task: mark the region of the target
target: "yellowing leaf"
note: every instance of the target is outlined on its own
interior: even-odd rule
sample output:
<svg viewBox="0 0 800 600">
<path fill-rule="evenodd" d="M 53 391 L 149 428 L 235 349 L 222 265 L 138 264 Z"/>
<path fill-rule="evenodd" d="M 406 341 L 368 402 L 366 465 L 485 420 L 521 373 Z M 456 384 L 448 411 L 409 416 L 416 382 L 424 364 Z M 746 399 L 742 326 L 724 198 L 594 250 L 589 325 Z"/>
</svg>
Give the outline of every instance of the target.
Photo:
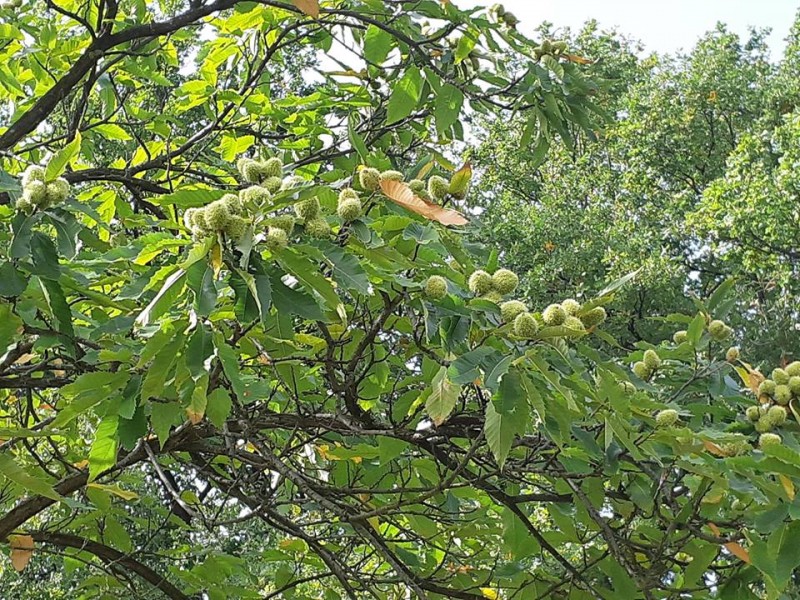
<svg viewBox="0 0 800 600">
<path fill-rule="evenodd" d="M 426 410 L 428 415 L 436 426 L 440 425 L 447 419 L 454 409 L 461 390 L 461 386 L 450 381 L 447 375 L 447 367 L 442 366 L 433 379 L 431 391 L 426 402 Z"/>
<path fill-rule="evenodd" d="M 593 61 L 590 59 L 583 57 L 571 54 L 567 54 L 563 56 L 571 62 L 578 64 L 584 65 L 591 64 Z"/>
<path fill-rule="evenodd" d="M 320 8 L 318 0 L 292 0 L 292 3 L 300 10 L 305 14 L 310 16 L 314 18 L 318 18 L 320 14 Z"/>
<path fill-rule="evenodd" d="M 32 537 L 28 535 L 13 535 L 9 537 L 11 552 L 10 557 L 14 569 L 18 572 L 22 572 L 30 561 L 34 548 L 34 542 Z"/>
<path fill-rule="evenodd" d="M 722 457 L 726 456 L 726 454 L 721 447 L 714 443 L 710 441 L 706 440 L 703 444 L 707 451 L 714 455 Z"/>
<path fill-rule="evenodd" d="M 705 495 L 702 500 L 702 503 L 707 504 L 718 504 L 723 498 L 725 494 L 725 490 L 721 488 L 715 488 Z"/>
<path fill-rule="evenodd" d="M 736 542 L 725 543 L 724 545 L 727 550 L 744 562 L 750 564 L 751 562 L 749 552 L 738 543 Z"/>
<path fill-rule="evenodd" d="M 796 492 L 795 487 L 791 479 L 787 476 L 783 474 L 779 474 L 779 478 L 789 500 L 792 501 L 794 500 Z"/>
<path fill-rule="evenodd" d="M 480 589 L 484 597 L 490 600 L 498 600 L 500 596 L 498 592 L 491 588 L 485 587 L 480 588 Z"/>
<path fill-rule="evenodd" d="M 222 258 L 222 252 L 221 245 L 217 242 L 212 247 L 210 253 L 210 263 L 214 272 L 214 276 L 218 277 L 220 271 L 223 263 Z"/>
<path fill-rule="evenodd" d="M 87 487 L 94 488 L 117 496 L 128 501 L 137 499 L 139 495 L 134 492 L 123 489 L 117 484 L 110 485 L 97 483 L 98 482 L 92 482 L 86 485 Z M 85 462 L 88 464 L 88 461 L 82 461 Z"/>
<path fill-rule="evenodd" d="M 758 388 L 765 378 L 759 371 L 752 368 L 752 366 L 747 363 L 742 362 L 742 366 L 735 367 L 735 369 L 744 383 L 754 394 L 758 395 Z"/>
<path fill-rule="evenodd" d="M 440 206 L 417 197 L 406 183 L 395 181 L 381 181 L 381 188 L 384 194 L 391 200 L 407 209 L 428 219 L 436 221 L 444 225 L 465 225 L 468 221 L 465 217 L 456 211 L 444 208 Z"/>
<path fill-rule="evenodd" d="M 430 161 L 422 167 L 417 175 L 417 179 L 422 179 L 426 177 L 434 167 L 434 161 Z"/>
<path fill-rule="evenodd" d="M 471 164 L 468 160 L 460 169 L 453 174 L 450 181 L 449 193 L 456 198 L 464 198 L 468 189 L 473 173 Z"/>
<path fill-rule="evenodd" d="M 751 562 L 749 552 L 738 543 L 736 542 L 729 542 L 722 545 L 729 551 L 729 552 L 744 562 L 750 564 Z M 708 522 L 708 526 L 716 537 L 721 537 L 721 530 L 712 522 Z"/>
</svg>

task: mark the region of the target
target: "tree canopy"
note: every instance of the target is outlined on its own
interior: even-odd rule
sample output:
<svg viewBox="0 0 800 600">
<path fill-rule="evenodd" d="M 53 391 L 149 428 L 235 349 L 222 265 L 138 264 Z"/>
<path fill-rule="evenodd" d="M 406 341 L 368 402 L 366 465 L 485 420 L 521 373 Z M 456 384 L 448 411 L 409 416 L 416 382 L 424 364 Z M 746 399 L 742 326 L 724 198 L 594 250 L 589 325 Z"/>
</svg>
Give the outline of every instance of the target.
<svg viewBox="0 0 800 600">
<path fill-rule="evenodd" d="M 517 18 L 500 7 L 464 11 L 447 1 L 48 0 L 44 3 L 14 0 L 0 8 L 0 374 L 0 587 L 5 598 L 43 598 L 534 599 L 779 598 L 794 593 L 798 527 L 800 362 L 788 360 L 792 339 L 777 353 L 750 339 L 752 316 L 742 314 L 740 265 L 752 284 L 769 271 L 766 302 L 781 298 L 790 317 L 798 230 L 774 225 L 797 213 L 795 92 L 760 95 L 761 81 L 792 77 L 765 61 L 758 36 L 744 50 L 724 30 L 710 35 L 680 67 L 637 60 L 628 41 L 588 31 L 576 39 L 528 39 L 516 30 Z M 761 115 L 770 135 L 718 133 L 725 153 L 706 155 L 705 125 L 747 128 L 753 113 Z M 674 258 L 682 253 L 700 264 L 713 254 L 715 270 L 691 289 Z M 637 316 L 660 318 L 656 335 L 618 325 L 643 288 Z M 664 235 L 665 252 L 642 265 L 641 253 L 653 247 L 653 231 Z M 748 243 L 755 210 L 761 218 L 766 249 Z M 716 69 L 730 74 L 729 87 L 702 87 Z M 455 151 L 487 134 L 469 161 Z M 712 117 L 692 112 L 701 100 Z"/>
</svg>

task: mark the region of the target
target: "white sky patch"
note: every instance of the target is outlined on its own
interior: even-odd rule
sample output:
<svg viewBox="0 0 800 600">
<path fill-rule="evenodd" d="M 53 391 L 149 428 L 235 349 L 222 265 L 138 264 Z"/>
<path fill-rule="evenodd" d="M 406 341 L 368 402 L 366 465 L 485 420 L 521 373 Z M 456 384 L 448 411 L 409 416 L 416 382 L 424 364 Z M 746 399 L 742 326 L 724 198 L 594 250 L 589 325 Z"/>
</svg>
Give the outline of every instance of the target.
<svg viewBox="0 0 800 600">
<path fill-rule="evenodd" d="M 773 29 L 769 39 L 773 60 L 779 59 L 785 47 L 785 41 L 800 6 L 796 0 L 767 0 L 760 2 L 749 0 L 675 0 L 669 2 L 644 2 L 639 0 L 536 0 L 506 0 L 500 3 L 521 20 L 519 30 L 533 36 L 535 28 L 545 21 L 551 22 L 557 27 L 569 27 L 576 31 L 588 20 L 597 19 L 602 28 L 618 28 L 622 34 L 642 40 L 647 52 L 671 53 L 680 50 L 690 50 L 704 33 L 714 28 L 718 21 L 728 24 L 730 29 L 741 36 L 747 36 L 749 27 Z M 452 0 L 459 8 L 466 9 L 478 6 L 489 6 L 495 2 L 473 0 Z"/>
</svg>

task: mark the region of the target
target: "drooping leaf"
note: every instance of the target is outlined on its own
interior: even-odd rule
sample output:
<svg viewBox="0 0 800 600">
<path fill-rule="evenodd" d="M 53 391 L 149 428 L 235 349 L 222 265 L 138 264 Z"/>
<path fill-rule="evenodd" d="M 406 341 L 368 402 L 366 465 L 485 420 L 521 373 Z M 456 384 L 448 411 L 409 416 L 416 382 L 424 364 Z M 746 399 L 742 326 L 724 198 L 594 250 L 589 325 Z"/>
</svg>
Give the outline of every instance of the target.
<svg viewBox="0 0 800 600">
<path fill-rule="evenodd" d="M 437 427 L 442 424 L 449 416 L 455 407 L 461 388 L 462 387 L 450 381 L 447 375 L 447 367 L 442 366 L 434 377 L 431 383 L 430 393 L 426 402 L 426 410 L 428 415 Z"/>
<path fill-rule="evenodd" d="M 428 219 L 436 221 L 444 225 L 451 225 L 458 226 L 467 224 L 468 220 L 458 212 L 427 201 L 416 196 L 406 183 L 395 181 L 381 181 L 381 188 L 386 197 L 401 206 Z"/>
<path fill-rule="evenodd" d="M 293 4 L 305 14 L 314 18 L 318 18 L 320 14 L 320 6 L 318 0 L 292 0 L 292 4 Z"/>
<path fill-rule="evenodd" d="M 65 170 L 74 160 L 79 154 L 81 147 L 81 135 L 79 131 L 73 139 L 65 146 L 54 154 L 48 163 L 45 172 L 45 180 L 51 181 L 62 175 Z"/>
<path fill-rule="evenodd" d="M 35 546 L 32 536 L 28 535 L 13 535 L 9 537 L 9 543 L 11 550 L 10 558 L 14 569 L 18 572 L 22 572 L 26 567 L 32 557 Z"/>
<path fill-rule="evenodd" d="M 89 477 L 90 481 L 94 481 L 101 473 L 112 467 L 116 464 L 118 444 L 118 438 L 117 433 L 119 422 L 119 418 L 117 414 L 107 416 L 101 421 L 96 430 L 89 454 Z"/>
</svg>

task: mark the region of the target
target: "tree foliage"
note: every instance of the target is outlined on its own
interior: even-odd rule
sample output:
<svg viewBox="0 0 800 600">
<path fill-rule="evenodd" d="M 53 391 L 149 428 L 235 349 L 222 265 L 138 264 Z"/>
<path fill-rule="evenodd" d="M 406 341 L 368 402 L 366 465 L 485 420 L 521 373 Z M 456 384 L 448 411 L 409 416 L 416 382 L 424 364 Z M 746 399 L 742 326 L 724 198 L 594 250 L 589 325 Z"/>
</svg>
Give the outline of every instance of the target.
<svg viewBox="0 0 800 600">
<path fill-rule="evenodd" d="M 562 295 L 543 302 L 518 286 L 513 244 L 476 244 L 483 231 L 472 213 L 471 165 L 453 165 L 441 148 L 463 138 L 464 121 L 478 114 L 517 115 L 526 123 L 523 139 L 540 161 L 549 147 L 577 148 L 600 126 L 596 101 L 608 97 L 585 58 L 560 42 L 528 40 L 516 32 L 514 16 L 496 10 L 463 12 L 448 2 L 163 2 L 31 2 L 3 10 L 0 107 L 9 124 L 0 130 L 0 248 L 0 537 L 10 560 L 0 563 L 2 591 L 19 598 L 618 598 L 778 598 L 790 585 L 800 558 L 794 540 L 800 447 L 797 443 L 800 363 L 763 376 L 732 345 L 730 281 L 720 284 L 712 296 L 664 319 L 676 339 L 622 348 L 605 327 L 606 316 L 637 275 L 633 271 L 578 301 Z"/>
<path fill-rule="evenodd" d="M 729 277 L 737 277 L 735 323 L 743 333 L 741 344 L 767 360 L 775 361 L 798 355 L 796 328 L 796 268 L 797 232 L 796 192 L 789 180 L 780 184 L 779 162 L 788 174 L 797 138 L 790 133 L 796 110 L 797 52 L 796 27 L 780 65 L 771 64 L 762 31 L 743 41 L 722 26 L 704 36 L 690 53 L 674 57 L 641 56 L 637 44 L 614 32 L 601 32 L 591 23 L 571 40 L 577 51 L 596 61 L 588 69 L 607 82 L 601 89 L 602 104 L 615 118 L 596 141 L 588 140 L 572 145 L 556 144 L 544 165 L 536 150 L 517 152 L 526 123 L 513 126 L 488 118 L 486 140 L 473 157 L 486 194 L 475 195 L 474 203 L 486 205 L 481 240 L 502 239 L 530 297 L 544 303 L 565 295 L 592 294 L 606 280 L 640 268 L 640 276 L 617 303 L 611 316 L 612 330 L 625 345 L 639 340 L 658 341 L 672 334 L 659 318 L 692 307 L 688 296 L 705 297 Z"/>
</svg>

